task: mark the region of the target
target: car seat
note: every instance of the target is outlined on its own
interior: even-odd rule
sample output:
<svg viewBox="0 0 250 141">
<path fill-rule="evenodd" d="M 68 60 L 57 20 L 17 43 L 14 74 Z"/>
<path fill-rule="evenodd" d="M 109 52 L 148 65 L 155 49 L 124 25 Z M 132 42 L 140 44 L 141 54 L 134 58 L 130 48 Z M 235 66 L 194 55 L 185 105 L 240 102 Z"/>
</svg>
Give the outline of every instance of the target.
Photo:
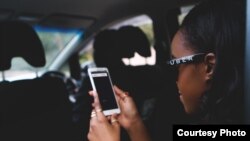
<svg viewBox="0 0 250 141">
<path fill-rule="evenodd" d="M 72 114 L 71 113 L 72 109 L 71 104 L 68 99 L 68 93 L 65 84 L 60 79 L 51 77 L 37 77 L 33 79 L 27 79 L 12 81 L 4 81 L 0 82 L 0 140 L 9 141 L 20 140 L 31 141 L 58 140 L 63 141 L 70 140 L 74 140 L 74 129 L 71 118 Z M 26 23 L 18 21 L 2 21 L 0 24 L 0 69 L 2 72 L 11 68 L 11 60 L 15 57 L 21 57 L 33 67 L 42 67 L 46 64 L 45 56 L 42 44 L 38 36 L 32 27 Z"/>
</svg>

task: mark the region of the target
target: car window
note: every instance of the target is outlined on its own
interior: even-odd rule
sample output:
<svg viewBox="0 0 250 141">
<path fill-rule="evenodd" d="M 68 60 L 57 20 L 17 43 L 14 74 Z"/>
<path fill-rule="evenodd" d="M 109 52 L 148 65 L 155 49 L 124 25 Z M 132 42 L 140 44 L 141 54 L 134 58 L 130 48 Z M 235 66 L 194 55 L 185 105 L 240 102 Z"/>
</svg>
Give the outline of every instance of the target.
<svg viewBox="0 0 250 141">
<path fill-rule="evenodd" d="M 49 66 L 54 59 L 67 45 L 80 31 L 77 29 L 68 29 L 58 28 L 54 28 L 39 26 L 35 26 L 35 29 L 38 34 L 38 35 L 41 40 L 44 47 L 46 58 L 46 65 L 45 67 Z"/>
<path fill-rule="evenodd" d="M 180 13 L 178 17 L 178 21 L 180 25 L 181 24 L 183 20 L 188 13 L 194 6 L 195 5 L 186 5 L 188 6 L 184 6 L 180 7 Z"/>
</svg>

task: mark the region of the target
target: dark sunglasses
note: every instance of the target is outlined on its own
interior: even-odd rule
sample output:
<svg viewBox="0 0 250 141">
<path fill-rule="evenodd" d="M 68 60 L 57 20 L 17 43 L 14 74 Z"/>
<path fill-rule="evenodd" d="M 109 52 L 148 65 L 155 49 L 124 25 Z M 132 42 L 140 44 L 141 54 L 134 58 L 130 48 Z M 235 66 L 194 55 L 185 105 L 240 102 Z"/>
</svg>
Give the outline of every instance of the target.
<svg viewBox="0 0 250 141">
<path fill-rule="evenodd" d="M 198 63 L 199 62 L 203 60 L 205 55 L 207 54 L 203 53 L 197 53 L 199 54 L 195 54 L 191 55 L 178 58 L 172 59 L 168 61 L 167 62 L 168 65 L 172 67 L 169 68 L 171 68 L 171 72 L 172 76 L 175 80 L 177 80 L 179 73 L 179 69 L 178 69 L 180 64 Z"/>
</svg>

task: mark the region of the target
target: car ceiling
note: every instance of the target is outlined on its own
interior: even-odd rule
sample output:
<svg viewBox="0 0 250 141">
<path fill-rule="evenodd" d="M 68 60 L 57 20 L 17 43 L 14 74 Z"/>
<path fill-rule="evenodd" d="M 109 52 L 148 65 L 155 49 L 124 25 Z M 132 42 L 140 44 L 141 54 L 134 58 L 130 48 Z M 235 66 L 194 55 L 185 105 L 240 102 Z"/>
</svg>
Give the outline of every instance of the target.
<svg viewBox="0 0 250 141">
<path fill-rule="evenodd" d="M 196 1 L 198 0 L 1 0 L 0 9 L 0 20 L 21 20 L 35 24 L 39 23 L 40 24 L 59 26 L 66 26 L 80 28 L 87 28 L 95 22 L 93 21 L 100 20 L 106 22 L 123 17 L 135 14 L 145 13 L 154 13 L 161 12 L 170 8 L 171 7 L 175 7 L 179 5 L 184 5 L 190 2 Z"/>
</svg>

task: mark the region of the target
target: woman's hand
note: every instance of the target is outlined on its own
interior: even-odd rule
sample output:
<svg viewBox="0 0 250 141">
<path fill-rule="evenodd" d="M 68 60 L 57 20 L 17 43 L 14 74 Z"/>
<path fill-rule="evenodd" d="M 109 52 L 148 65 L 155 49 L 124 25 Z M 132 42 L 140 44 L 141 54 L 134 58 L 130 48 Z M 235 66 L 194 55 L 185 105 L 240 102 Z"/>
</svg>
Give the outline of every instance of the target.
<svg viewBox="0 0 250 141">
<path fill-rule="evenodd" d="M 107 118 L 103 113 L 99 102 L 98 96 L 95 92 L 91 91 L 92 92 L 89 92 L 92 97 L 93 95 L 94 101 L 94 103 L 92 104 L 94 108 L 91 114 L 90 126 L 88 136 L 89 141 L 120 141 L 120 126 L 118 122 L 117 121 L 117 115 L 113 115 Z"/>
<path fill-rule="evenodd" d="M 150 141 L 150 138 L 146 128 L 141 118 L 140 117 L 135 104 L 133 100 L 128 94 L 128 93 L 123 91 L 117 87 L 115 86 L 114 85 L 114 90 L 117 96 L 118 103 L 119 105 L 121 110 L 121 114 L 119 115 L 118 116 L 118 120 L 121 126 L 125 128 L 127 131 L 130 137 L 131 141 Z"/>
<path fill-rule="evenodd" d="M 138 112 L 135 104 L 133 100 L 128 94 L 128 93 L 123 91 L 116 86 L 114 86 L 114 90 L 117 96 L 117 100 L 121 110 L 121 114 L 119 115 L 118 116 L 118 120 L 121 126 L 127 130 L 130 130 L 128 129 L 133 128 L 134 123 L 135 123 L 142 120 L 141 119 Z"/>
</svg>

